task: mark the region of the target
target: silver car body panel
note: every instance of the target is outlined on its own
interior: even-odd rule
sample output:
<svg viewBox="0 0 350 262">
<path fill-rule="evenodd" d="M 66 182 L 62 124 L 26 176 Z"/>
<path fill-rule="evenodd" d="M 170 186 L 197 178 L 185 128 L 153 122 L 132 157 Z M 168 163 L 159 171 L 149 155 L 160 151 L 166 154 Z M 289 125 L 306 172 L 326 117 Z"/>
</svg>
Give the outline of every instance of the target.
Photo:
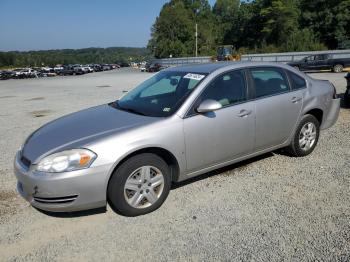
<svg viewBox="0 0 350 262">
<path fill-rule="evenodd" d="M 206 167 L 231 160 L 252 153 L 254 149 L 255 133 L 255 106 L 253 101 L 234 106 L 230 106 L 205 115 L 199 114 L 183 119 L 184 125 L 185 149 L 187 161 L 187 168 L 186 172 L 194 172 L 201 169 L 205 169 Z M 250 111 L 250 114 L 244 117 L 238 116 L 242 110 Z M 226 139 L 234 136 L 235 139 Z"/>
<path fill-rule="evenodd" d="M 51 211 L 73 211 L 98 207 L 106 205 L 106 193 L 109 180 L 118 164 L 131 154 L 149 148 L 160 148 L 168 151 L 177 161 L 179 174 L 172 179 L 179 181 L 267 152 L 286 146 L 290 143 L 301 117 L 311 110 L 320 109 L 323 113 L 321 130 L 332 126 L 339 116 L 340 99 L 334 99 L 332 85 L 327 81 L 316 80 L 286 65 L 271 63 L 235 62 L 237 63 L 220 63 L 174 68 L 165 70 L 188 71 L 194 73 L 210 73 L 190 95 L 175 114 L 166 118 L 142 116 L 118 110 L 107 105 L 98 106 L 65 116 L 43 126 L 28 137 L 21 152 L 16 155 L 14 167 L 20 194 L 34 206 Z M 251 100 L 244 103 L 225 107 L 211 113 L 190 115 L 188 113 L 195 100 L 204 89 L 216 76 L 229 70 L 242 69 L 256 66 L 279 67 L 293 72 L 306 80 L 307 88 L 274 96 Z M 72 172 L 46 174 L 36 171 L 36 166 L 42 158 L 50 154 L 73 148 L 87 148 L 96 153 L 97 157 L 89 168 Z M 24 167 L 20 160 L 23 154 L 31 163 L 29 168 Z M 238 116 L 243 109 L 250 113 L 243 117 Z"/>
<path fill-rule="evenodd" d="M 26 141 L 23 147 L 23 154 L 34 164 L 38 163 L 40 159 L 50 154 L 72 148 L 80 147 L 87 144 L 91 141 L 95 141 L 99 139 L 113 135 L 124 130 L 129 130 L 142 125 L 151 123 L 159 120 L 158 118 L 146 117 L 128 113 L 123 111 L 117 110 L 107 105 L 101 105 L 67 115 L 46 124 L 31 134 Z"/>
</svg>

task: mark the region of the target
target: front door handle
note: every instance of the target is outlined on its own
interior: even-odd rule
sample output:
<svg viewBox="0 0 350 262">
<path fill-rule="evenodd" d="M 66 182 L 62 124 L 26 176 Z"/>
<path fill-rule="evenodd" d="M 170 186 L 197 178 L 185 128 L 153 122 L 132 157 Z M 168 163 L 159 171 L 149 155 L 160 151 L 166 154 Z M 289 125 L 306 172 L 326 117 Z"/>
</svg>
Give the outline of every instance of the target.
<svg viewBox="0 0 350 262">
<path fill-rule="evenodd" d="M 291 100 L 292 103 L 296 103 L 302 100 L 302 98 L 300 97 L 293 97 Z"/>
<path fill-rule="evenodd" d="M 237 116 L 241 117 L 245 117 L 251 114 L 253 112 L 250 110 L 246 110 L 244 109 L 240 111 L 237 115 Z"/>
</svg>

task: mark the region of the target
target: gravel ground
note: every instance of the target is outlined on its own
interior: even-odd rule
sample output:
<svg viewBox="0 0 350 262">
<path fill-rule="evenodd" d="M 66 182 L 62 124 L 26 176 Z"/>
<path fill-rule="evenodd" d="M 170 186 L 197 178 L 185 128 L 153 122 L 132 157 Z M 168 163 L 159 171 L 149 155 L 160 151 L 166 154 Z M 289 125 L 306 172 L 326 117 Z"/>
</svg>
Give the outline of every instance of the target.
<svg viewBox="0 0 350 262">
<path fill-rule="evenodd" d="M 350 261 L 350 141 L 350 109 L 342 107 L 339 119 L 335 126 L 322 132 L 318 145 L 312 155 L 302 158 L 291 158 L 279 153 L 271 153 L 222 169 L 174 186 L 162 208 L 148 215 L 134 218 L 128 218 L 117 215 L 108 207 L 106 212 L 98 210 L 59 215 L 45 214 L 31 207 L 14 192 L 15 180 L 12 169 L 12 163 L 15 152 L 27 135 L 43 124 L 62 115 L 88 107 L 112 101 L 137 83 L 151 75 L 130 69 L 119 70 L 72 77 L 58 77 L 45 79 L 11 80 L 0 82 L 0 186 L 0 261 L 26 261 L 30 260 L 49 261 L 127 261 L 167 261 L 171 260 L 200 261 L 238 261 L 243 260 L 266 261 L 316 261 Z M 332 81 L 340 94 L 345 92 L 345 74 L 319 73 L 311 76 Z"/>
</svg>

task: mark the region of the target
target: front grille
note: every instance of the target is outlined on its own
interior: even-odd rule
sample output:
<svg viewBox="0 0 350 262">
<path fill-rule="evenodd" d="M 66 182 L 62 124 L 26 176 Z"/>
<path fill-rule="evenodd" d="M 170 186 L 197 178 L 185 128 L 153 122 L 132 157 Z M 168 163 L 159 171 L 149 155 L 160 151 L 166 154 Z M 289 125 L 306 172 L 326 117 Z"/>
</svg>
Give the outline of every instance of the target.
<svg viewBox="0 0 350 262">
<path fill-rule="evenodd" d="M 29 168 L 31 164 L 31 161 L 24 156 L 22 155 L 20 159 L 20 160 L 25 167 Z"/>
<path fill-rule="evenodd" d="M 77 199 L 78 195 L 71 195 L 73 196 L 57 197 L 48 198 L 38 197 L 34 197 L 34 200 L 37 202 L 47 204 L 61 204 L 70 203 Z"/>
</svg>

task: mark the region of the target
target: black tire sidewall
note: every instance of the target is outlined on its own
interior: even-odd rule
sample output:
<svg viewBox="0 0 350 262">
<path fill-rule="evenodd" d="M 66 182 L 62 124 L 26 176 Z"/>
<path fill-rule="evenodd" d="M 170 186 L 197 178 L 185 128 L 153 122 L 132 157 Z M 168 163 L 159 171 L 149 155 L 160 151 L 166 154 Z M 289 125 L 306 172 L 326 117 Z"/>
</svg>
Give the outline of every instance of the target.
<svg viewBox="0 0 350 262">
<path fill-rule="evenodd" d="M 169 167 L 163 159 L 158 156 L 154 154 L 148 153 L 143 153 L 132 157 L 127 160 L 118 167 L 113 174 L 109 182 L 107 190 L 107 198 L 110 205 L 113 210 L 118 213 L 125 216 L 137 216 L 146 214 L 151 212 L 159 208 L 163 203 L 167 197 L 169 193 L 171 185 L 171 175 Z M 133 171 L 140 167 L 145 165 L 149 165 L 153 166 L 157 168 L 162 172 L 164 179 L 164 186 L 162 194 L 158 200 L 152 206 L 145 208 L 140 209 L 130 206 L 126 201 L 124 195 L 124 186 L 127 179 Z"/>
<path fill-rule="evenodd" d="M 345 103 L 349 104 L 350 102 L 350 88 L 347 88 L 345 92 L 344 97 Z"/>
<path fill-rule="evenodd" d="M 292 141 L 293 153 L 297 156 L 305 156 L 311 154 L 317 145 L 320 133 L 320 125 L 318 120 L 312 115 L 306 114 L 308 115 L 304 115 L 299 123 L 299 124 L 294 135 L 293 142 Z M 314 145 L 308 150 L 302 150 L 299 144 L 299 137 L 301 130 L 305 124 L 310 122 L 315 125 L 316 129 L 316 139 Z"/>
</svg>

